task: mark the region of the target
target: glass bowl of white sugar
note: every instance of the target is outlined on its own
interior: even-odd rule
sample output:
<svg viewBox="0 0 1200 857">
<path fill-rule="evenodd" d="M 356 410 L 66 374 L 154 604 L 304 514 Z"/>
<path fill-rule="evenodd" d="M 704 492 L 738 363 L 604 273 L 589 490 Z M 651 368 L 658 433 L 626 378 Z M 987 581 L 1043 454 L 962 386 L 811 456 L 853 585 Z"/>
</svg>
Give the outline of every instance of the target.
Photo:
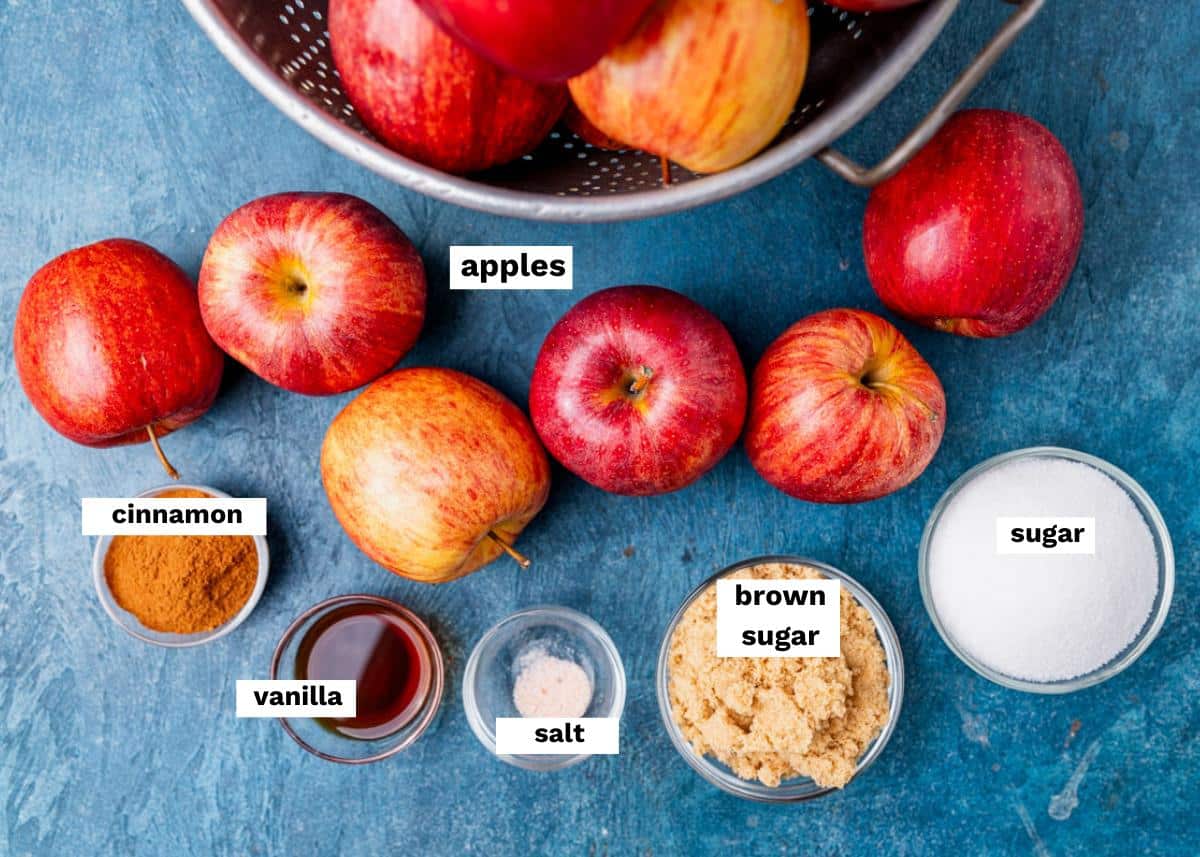
<svg viewBox="0 0 1200 857">
<path fill-rule="evenodd" d="M 935 507 L 926 526 L 919 551 L 920 589 L 933 623 L 948 647 L 975 672 L 1004 687 L 1035 693 L 1067 693 L 1103 682 L 1132 665 L 1152 643 L 1165 621 L 1174 588 L 1174 555 L 1167 527 L 1151 498 L 1129 475 L 1108 462 L 1085 453 L 1058 447 L 1033 447 L 999 455 L 971 468 L 952 484 Z"/>
<path fill-rule="evenodd" d="M 497 753 L 498 718 L 555 718 L 554 723 L 568 718 L 621 718 L 626 696 L 626 679 L 622 660 L 612 639 L 596 621 L 573 609 L 557 606 L 537 606 L 518 611 L 499 622 L 483 635 L 472 651 L 465 668 L 462 694 L 467 721 L 480 743 L 503 761 L 526 770 L 549 771 L 565 768 L 590 758 L 590 754 L 577 752 L 550 755 Z"/>
</svg>

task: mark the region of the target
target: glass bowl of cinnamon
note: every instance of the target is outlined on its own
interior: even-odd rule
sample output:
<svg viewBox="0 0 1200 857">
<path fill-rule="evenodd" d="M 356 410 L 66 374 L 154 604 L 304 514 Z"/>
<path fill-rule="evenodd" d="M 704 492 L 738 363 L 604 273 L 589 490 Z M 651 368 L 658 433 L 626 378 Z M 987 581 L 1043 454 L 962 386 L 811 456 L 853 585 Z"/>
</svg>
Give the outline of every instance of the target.
<svg viewBox="0 0 1200 857">
<path fill-rule="evenodd" d="M 106 536 L 97 539 L 92 562 L 93 581 L 102 606 L 111 618 L 132 637 L 160 646 L 177 648 L 200 645 L 223 637 L 241 624 L 255 608 L 265 587 L 270 564 L 266 538 L 257 536 Z M 210 486 L 176 483 L 149 489 L 138 497 L 198 498 L 230 496 Z"/>
</svg>

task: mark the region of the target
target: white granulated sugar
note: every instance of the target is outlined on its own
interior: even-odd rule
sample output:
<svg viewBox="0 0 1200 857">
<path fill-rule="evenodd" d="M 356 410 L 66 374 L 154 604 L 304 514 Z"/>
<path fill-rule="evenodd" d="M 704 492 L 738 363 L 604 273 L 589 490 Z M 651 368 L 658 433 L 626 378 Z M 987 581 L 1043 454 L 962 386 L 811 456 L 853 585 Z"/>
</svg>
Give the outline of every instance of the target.
<svg viewBox="0 0 1200 857">
<path fill-rule="evenodd" d="M 1133 641 L 1152 611 L 1158 586 L 1156 546 L 1149 526 L 1124 489 L 1104 473 L 1086 464 L 1065 459 L 1032 458 L 999 465 L 971 481 L 947 505 L 930 542 L 928 562 L 930 596 L 949 637 L 981 663 L 1008 676 L 1035 682 L 1064 680 L 1092 672 L 1112 660 Z M 1055 517 L 1095 517 L 1096 555 L 997 555 L 996 518 L 1000 517 Z"/>
<path fill-rule="evenodd" d="M 516 677 L 513 690 L 513 703 L 522 717 L 582 717 L 589 707 L 593 692 L 591 680 L 583 667 L 573 661 L 551 655 L 544 647 L 536 646 L 521 653 L 515 664 Z"/>
</svg>

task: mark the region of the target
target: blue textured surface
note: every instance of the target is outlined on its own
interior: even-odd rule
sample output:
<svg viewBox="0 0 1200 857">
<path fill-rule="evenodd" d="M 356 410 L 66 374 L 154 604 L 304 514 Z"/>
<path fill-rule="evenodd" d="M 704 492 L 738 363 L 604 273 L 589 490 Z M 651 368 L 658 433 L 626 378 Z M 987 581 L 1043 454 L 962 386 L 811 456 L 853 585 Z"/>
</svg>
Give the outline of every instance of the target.
<svg viewBox="0 0 1200 857">
<path fill-rule="evenodd" d="M 78 533 L 78 497 L 136 492 L 163 480 L 147 447 L 89 451 L 51 433 L 25 401 L 6 355 L 0 378 L 0 854 L 130 854 L 743 853 L 1197 853 L 1200 735 L 1197 460 L 1200 456 L 1199 187 L 1200 85 L 1194 51 L 1200 29 L 1193 2 L 1097 3 L 1053 2 L 971 101 L 1025 112 L 1050 125 L 1076 159 L 1088 210 L 1084 251 L 1070 288 L 1046 317 L 1022 335 L 978 343 L 901 325 L 943 378 L 951 412 L 944 446 L 926 474 L 907 491 L 861 507 L 823 508 L 788 500 L 758 480 L 739 448 L 701 483 L 674 496 L 641 500 L 608 497 L 557 470 L 551 502 L 521 543 L 537 564 L 525 575 L 503 563 L 441 589 L 405 582 L 374 567 L 343 535 L 322 497 L 316 461 L 324 428 L 348 397 L 319 401 L 286 394 L 232 369 L 212 413 L 166 443 L 187 477 L 271 501 L 273 574 L 261 606 L 237 633 L 200 650 L 164 651 L 129 639 L 100 610 L 88 575 L 91 547 Z M 264 192 L 331 188 L 364 196 L 386 210 L 419 244 L 431 271 L 431 320 L 408 364 L 442 363 L 480 375 L 523 404 L 536 349 L 549 326 L 580 294 L 620 282 L 656 282 L 692 294 L 723 317 L 750 364 L 787 322 L 833 304 L 879 309 L 863 273 L 859 243 L 863 197 L 811 163 L 733 201 L 659 221 L 583 228 L 506 221 L 435 204 L 388 184 L 312 141 L 246 86 L 174 2 L 2 0 L 0 13 L 0 345 L 10 354 L 12 318 L 23 283 L 42 262 L 71 247 L 116 234 L 150 241 L 194 273 L 211 229 L 233 207 Z M 992 453 L 1042 442 L 1077 447 L 1128 469 L 1157 501 L 1175 539 L 1180 580 L 1163 634 L 1135 667 L 1101 687 L 1055 699 L 1006 691 L 977 678 L 942 645 L 920 603 L 916 574 L 917 539 L 933 503 L 958 473 Z M 653 660 L 666 619 L 697 580 L 729 561 L 774 550 L 811 554 L 855 574 L 887 607 L 902 639 L 911 678 L 901 726 L 879 763 L 844 792 L 809 805 L 772 807 L 743 803 L 706 786 L 675 755 L 659 722 L 652 686 Z M 393 595 L 430 619 L 450 658 L 450 686 L 437 727 L 401 757 L 360 769 L 328 765 L 300 751 L 274 722 L 233 718 L 234 679 L 263 676 L 276 638 L 296 613 L 322 598 L 358 590 Z M 489 758 L 468 730 L 458 696 L 464 657 L 484 629 L 516 608 L 551 601 L 583 609 L 608 628 L 623 653 L 630 683 L 622 753 L 551 776 L 522 772 Z M 448 243 L 574 243 L 577 293 L 448 293 L 445 281 Z M 1002 18 L 1001 3 L 967 2 L 915 74 L 846 142 L 853 152 L 881 154 Z M 1047 804 L 1079 770 L 1078 806 L 1066 821 L 1051 819 Z"/>
</svg>

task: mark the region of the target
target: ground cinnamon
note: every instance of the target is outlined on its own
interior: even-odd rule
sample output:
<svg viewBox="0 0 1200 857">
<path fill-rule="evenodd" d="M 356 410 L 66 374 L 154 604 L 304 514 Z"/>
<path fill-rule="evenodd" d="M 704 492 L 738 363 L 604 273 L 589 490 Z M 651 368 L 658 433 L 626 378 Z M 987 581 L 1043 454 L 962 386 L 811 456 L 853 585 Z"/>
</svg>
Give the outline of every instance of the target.
<svg viewBox="0 0 1200 857">
<path fill-rule="evenodd" d="M 257 548 L 249 536 L 118 536 L 113 538 L 105 559 L 105 573 L 108 585 L 117 604 L 135 616 L 146 628 L 160 632 L 185 634 L 206 631 L 220 626 L 237 614 L 249 599 L 256 584 L 258 563 Z M 172 489 L 156 496 L 172 498 L 202 498 L 210 495 L 191 489 Z"/>
</svg>

